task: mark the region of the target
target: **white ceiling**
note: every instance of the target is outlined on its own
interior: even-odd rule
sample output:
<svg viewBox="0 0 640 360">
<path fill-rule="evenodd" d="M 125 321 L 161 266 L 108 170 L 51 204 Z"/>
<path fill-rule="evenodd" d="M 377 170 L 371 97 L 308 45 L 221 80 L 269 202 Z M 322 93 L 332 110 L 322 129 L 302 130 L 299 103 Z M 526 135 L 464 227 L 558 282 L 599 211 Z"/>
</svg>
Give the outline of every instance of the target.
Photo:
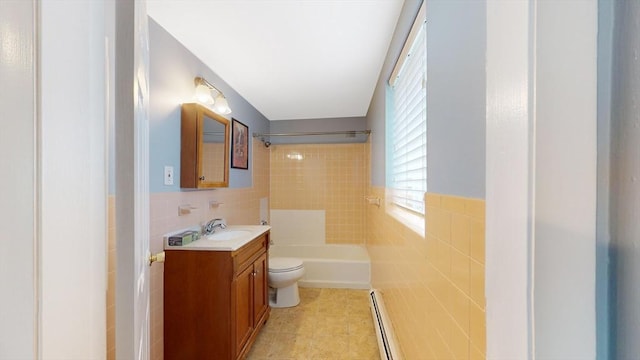
<svg viewBox="0 0 640 360">
<path fill-rule="evenodd" d="M 270 120 L 310 119 L 365 116 L 404 0 L 147 0 L 148 14 L 176 38 Z"/>
</svg>

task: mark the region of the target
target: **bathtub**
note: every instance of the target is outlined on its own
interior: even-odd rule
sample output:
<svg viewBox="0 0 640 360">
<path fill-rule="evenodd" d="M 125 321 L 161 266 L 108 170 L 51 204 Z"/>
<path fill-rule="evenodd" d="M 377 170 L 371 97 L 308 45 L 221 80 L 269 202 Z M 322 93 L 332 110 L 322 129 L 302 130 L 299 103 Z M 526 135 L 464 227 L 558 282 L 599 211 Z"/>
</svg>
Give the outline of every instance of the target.
<svg viewBox="0 0 640 360">
<path fill-rule="evenodd" d="M 304 264 L 305 274 L 298 284 L 302 287 L 370 289 L 370 260 L 366 247 L 358 245 L 324 244 L 322 245 L 272 245 L 269 250 L 270 257 L 292 257 L 301 259 Z"/>
</svg>

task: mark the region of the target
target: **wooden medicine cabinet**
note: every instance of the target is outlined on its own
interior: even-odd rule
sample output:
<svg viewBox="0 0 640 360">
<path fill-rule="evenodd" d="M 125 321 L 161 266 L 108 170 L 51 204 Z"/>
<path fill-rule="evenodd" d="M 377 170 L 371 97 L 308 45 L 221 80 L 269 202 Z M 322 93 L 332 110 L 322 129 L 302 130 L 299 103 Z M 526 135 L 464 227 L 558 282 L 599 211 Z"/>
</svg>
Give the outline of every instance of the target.
<svg viewBox="0 0 640 360">
<path fill-rule="evenodd" d="M 206 107 L 196 103 L 187 103 L 182 105 L 181 112 L 181 162 L 180 187 L 196 189 L 228 187 L 229 173 L 229 149 L 230 129 L 229 120 L 215 113 Z"/>
</svg>

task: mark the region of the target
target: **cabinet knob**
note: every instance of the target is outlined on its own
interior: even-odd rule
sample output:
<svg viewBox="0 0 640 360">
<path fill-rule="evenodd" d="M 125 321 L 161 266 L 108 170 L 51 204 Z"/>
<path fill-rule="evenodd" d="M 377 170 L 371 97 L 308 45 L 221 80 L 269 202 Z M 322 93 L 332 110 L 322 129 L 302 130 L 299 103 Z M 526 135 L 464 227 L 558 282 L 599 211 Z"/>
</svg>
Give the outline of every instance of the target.
<svg viewBox="0 0 640 360">
<path fill-rule="evenodd" d="M 200 175 L 199 180 L 204 181 L 205 180 L 205 176 L 201 176 Z"/>
</svg>

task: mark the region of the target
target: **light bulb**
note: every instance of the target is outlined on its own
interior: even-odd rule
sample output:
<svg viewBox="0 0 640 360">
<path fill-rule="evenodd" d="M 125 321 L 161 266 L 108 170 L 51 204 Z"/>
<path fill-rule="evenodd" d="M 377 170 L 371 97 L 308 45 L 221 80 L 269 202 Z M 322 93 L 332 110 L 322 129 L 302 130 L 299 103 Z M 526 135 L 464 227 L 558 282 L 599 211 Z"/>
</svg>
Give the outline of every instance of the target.
<svg viewBox="0 0 640 360">
<path fill-rule="evenodd" d="M 214 100 L 211 94 L 211 90 L 205 85 L 203 84 L 199 84 L 196 88 L 196 100 L 201 103 L 210 105 L 214 104 Z"/>
<path fill-rule="evenodd" d="M 221 93 L 217 95 L 214 103 L 213 110 L 219 114 L 225 115 L 231 113 L 231 109 L 229 108 L 228 103 L 225 97 L 224 97 Z"/>
</svg>

